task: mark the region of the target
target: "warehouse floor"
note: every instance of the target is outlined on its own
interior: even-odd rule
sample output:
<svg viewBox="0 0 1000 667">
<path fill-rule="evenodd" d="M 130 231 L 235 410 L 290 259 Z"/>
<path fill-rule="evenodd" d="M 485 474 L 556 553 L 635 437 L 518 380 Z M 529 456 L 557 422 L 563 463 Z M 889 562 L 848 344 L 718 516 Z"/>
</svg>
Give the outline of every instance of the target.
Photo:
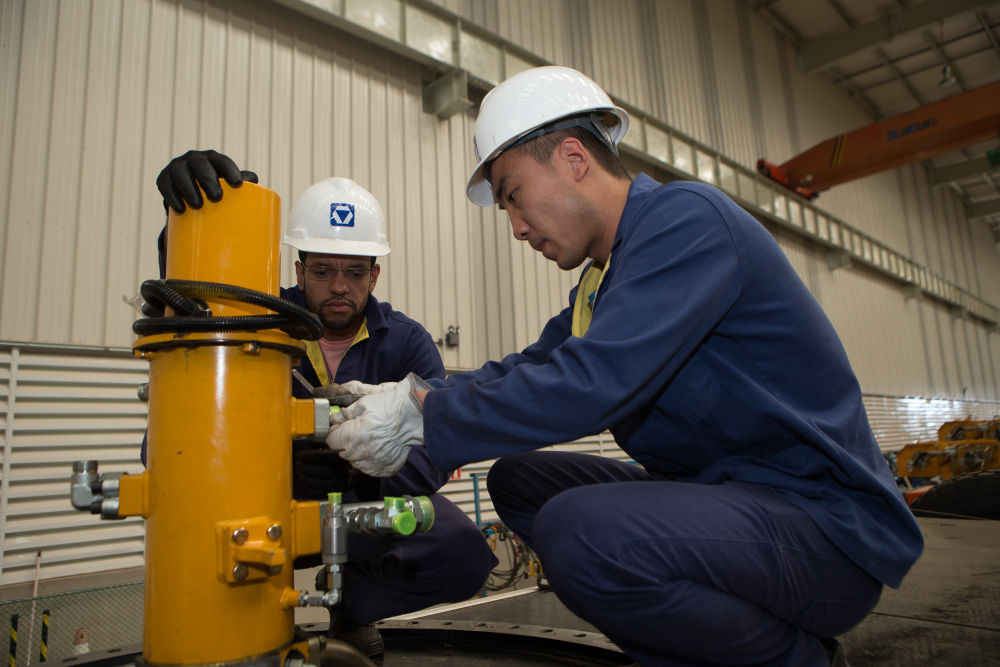
<svg viewBox="0 0 1000 667">
<path fill-rule="evenodd" d="M 1000 664 L 1000 522 L 987 520 L 954 520 L 918 518 L 925 537 L 925 551 L 898 590 L 887 589 L 875 610 L 864 623 L 840 638 L 852 667 L 896 666 L 973 667 Z"/>
<path fill-rule="evenodd" d="M 925 551 L 898 590 L 887 589 L 873 613 L 859 626 L 840 638 L 851 667 L 977 667 L 981 665 L 1000 665 L 1000 521 L 952 520 L 918 518 L 925 537 Z M 382 628 L 388 645 L 383 667 L 426 664 L 435 643 L 441 644 L 437 664 L 469 664 L 505 662 L 509 664 L 630 664 L 594 628 L 565 609 L 552 592 L 530 589 L 383 621 Z M 548 637 L 568 648 L 563 656 L 533 657 L 538 638 Z M 579 653 L 574 654 L 573 641 L 578 643 Z"/>
</svg>

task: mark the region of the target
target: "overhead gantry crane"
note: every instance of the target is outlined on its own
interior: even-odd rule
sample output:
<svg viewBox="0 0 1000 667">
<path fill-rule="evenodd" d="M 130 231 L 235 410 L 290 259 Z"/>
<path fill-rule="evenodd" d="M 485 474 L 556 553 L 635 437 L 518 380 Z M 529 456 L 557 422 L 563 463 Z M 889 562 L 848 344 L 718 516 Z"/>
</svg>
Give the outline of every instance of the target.
<svg viewBox="0 0 1000 667">
<path fill-rule="evenodd" d="M 758 172 L 809 199 L 815 198 L 820 192 L 842 183 L 914 162 L 928 159 L 942 153 L 996 137 L 1000 131 L 1000 80 L 826 140 L 778 166 L 761 157 L 757 163 Z M 1000 154 L 994 151 L 996 163 L 990 165 L 1000 167 Z"/>
</svg>

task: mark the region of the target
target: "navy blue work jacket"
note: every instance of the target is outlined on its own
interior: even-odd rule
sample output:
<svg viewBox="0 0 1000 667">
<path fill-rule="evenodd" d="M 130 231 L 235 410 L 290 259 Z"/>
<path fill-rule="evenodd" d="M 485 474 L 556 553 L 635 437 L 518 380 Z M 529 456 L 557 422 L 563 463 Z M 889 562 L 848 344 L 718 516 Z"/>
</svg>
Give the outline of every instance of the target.
<svg viewBox="0 0 1000 667">
<path fill-rule="evenodd" d="M 400 381 L 412 372 L 427 380 L 445 378 L 445 372 L 441 356 L 429 332 L 416 321 L 370 295 L 364 312 L 369 337 L 352 345 L 343 355 L 333 382 L 341 383 L 356 380 L 369 384 Z M 380 496 L 425 495 L 437 492 L 450 478 L 451 469 L 437 469 L 423 448 L 414 446 L 409 453 L 406 464 L 395 476 L 380 480 Z M 317 374 L 308 358 L 303 356 L 298 366 L 299 371 L 314 387 L 320 384 Z M 296 287 L 281 289 L 281 296 L 305 308 L 304 293 Z M 293 395 L 299 398 L 312 398 L 307 389 L 293 378 Z M 326 447 L 323 443 L 296 441 L 295 447 Z"/>
<path fill-rule="evenodd" d="M 718 190 L 702 183 L 678 182 L 662 185 L 641 174 L 631 185 L 606 272 L 595 299 L 591 324 L 583 337 L 570 335 L 576 288 L 570 292 L 569 306 L 547 323 L 538 341 L 521 352 L 442 382 L 428 395 L 424 408 L 426 448 L 437 467 L 447 468 L 572 440 L 610 429 L 620 447 L 656 477 L 711 485 L 731 480 L 765 486 L 810 514 L 824 533 L 860 566 L 886 585 L 897 586 L 922 549 L 922 538 L 871 432 L 858 383 L 833 327 L 766 228 Z"/>
</svg>

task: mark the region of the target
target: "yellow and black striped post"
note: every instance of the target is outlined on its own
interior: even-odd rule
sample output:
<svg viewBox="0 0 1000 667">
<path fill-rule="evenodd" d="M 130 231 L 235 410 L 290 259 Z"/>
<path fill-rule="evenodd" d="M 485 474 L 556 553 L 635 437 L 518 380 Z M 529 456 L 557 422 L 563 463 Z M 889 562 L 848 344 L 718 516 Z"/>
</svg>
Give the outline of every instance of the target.
<svg viewBox="0 0 1000 667">
<path fill-rule="evenodd" d="M 18 634 L 18 620 L 19 616 L 17 614 L 13 614 L 11 618 L 9 650 L 9 667 L 15 667 L 16 661 L 16 654 Z"/>
<path fill-rule="evenodd" d="M 40 650 L 39 661 L 44 663 L 47 659 L 47 641 L 50 617 L 49 610 L 45 609 L 42 614 L 41 638 L 40 643 Z"/>
</svg>

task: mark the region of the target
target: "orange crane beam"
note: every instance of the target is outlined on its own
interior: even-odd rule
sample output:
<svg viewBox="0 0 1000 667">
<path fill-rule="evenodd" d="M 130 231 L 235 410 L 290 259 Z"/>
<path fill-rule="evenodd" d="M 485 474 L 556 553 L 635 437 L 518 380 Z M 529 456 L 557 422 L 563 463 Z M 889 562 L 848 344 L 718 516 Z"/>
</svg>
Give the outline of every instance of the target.
<svg viewBox="0 0 1000 667">
<path fill-rule="evenodd" d="M 928 159 L 940 153 L 990 139 L 1000 134 L 1000 80 L 827 140 L 778 166 L 762 158 L 756 163 L 760 173 L 810 199 L 832 186 L 917 161 Z"/>
</svg>

